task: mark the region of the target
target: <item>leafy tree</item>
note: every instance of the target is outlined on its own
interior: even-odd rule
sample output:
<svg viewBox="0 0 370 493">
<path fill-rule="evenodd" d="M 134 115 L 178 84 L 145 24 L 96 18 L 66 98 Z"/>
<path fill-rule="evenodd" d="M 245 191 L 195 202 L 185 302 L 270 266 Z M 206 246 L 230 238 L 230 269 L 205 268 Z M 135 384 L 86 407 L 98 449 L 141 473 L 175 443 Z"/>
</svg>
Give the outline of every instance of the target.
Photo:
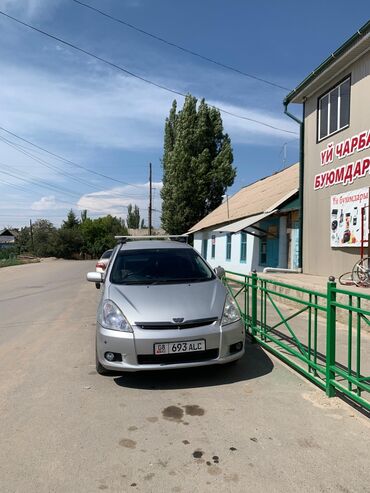
<svg viewBox="0 0 370 493">
<path fill-rule="evenodd" d="M 20 229 L 20 230 L 17 237 L 17 241 L 18 249 L 20 254 L 24 253 L 28 253 L 32 251 L 31 236 L 29 227 L 24 227 Z"/>
<path fill-rule="evenodd" d="M 57 233 L 57 238 L 55 248 L 55 252 L 56 256 L 64 258 L 72 258 L 81 253 L 81 250 L 83 245 L 83 241 L 80 229 L 80 222 L 75 214 L 72 209 L 68 213 L 66 221 L 65 219 Z"/>
<path fill-rule="evenodd" d="M 138 229 L 140 225 L 140 212 L 139 208 L 136 204 L 133 209 L 132 204 L 128 204 L 127 220 L 126 218 L 127 227 L 131 229 Z"/>
<path fill-rule="evenodd" d="M 90 254 L 94 257 L 98 257 L 106 250 L 114 247 L 116 243 L 115 236 L 123 235 L 127 235 L 127 230 L 122 219 L 109 215 L 104 217 L 93 219 L 87 218 L 80 226 L 83 243 L 82 252 Z"/>
<path fill-rule="evenodd" d="M 162 162 L 163 168 L 163 187 L 161 191 L 162 202 L 162 226 L 169 234 L 182 234 L 197 222 L 212 211 L 222 203 L 222 198 L 227 188 L 233 184 L 236 172 L 232 166 L 233 156 L 230 138 L 223 130 L 222 119 L 219 110 L 208 106 L 202 98 L 197 109 L 197 99 L 189 94 L 185 100 L 183 109 L 177 113 L 177 104 L 175 100 L 165 124 L 164 145 L 164 150 Z"/>
<path fill-rule="evenodd" d="M 145 220 L 143 219 L 141 220 L 141 224 L 140 228 L 142 229 L 146 229 L 145 222 Z"/>
<path fill-rule="evenodd" d="M 85 209 L 86 210 L 82 210 L 80 216 L 81 214 L 81 222 L 84 222 L 87 218 L 87 210 Z"/>
<path fill-rule="evenodd" d="M 33 223 L 32 231 L 33 233 L 33 253 L 39 257 L 43 257 L 54 256 L 56 252 L 57 233 L 56 229 L 51 222 L 45 219 L 39 219 Z"/>
<path fill-rule="evenodd" d="M 79 226 L 80 222 L 77 217 L 73 210 L 71 209 L 68 214 L 67 217 L 67 219 L 63 221 L 61 228 L 64 229 L 71 229 L 75 228 Z"/>
</svg>

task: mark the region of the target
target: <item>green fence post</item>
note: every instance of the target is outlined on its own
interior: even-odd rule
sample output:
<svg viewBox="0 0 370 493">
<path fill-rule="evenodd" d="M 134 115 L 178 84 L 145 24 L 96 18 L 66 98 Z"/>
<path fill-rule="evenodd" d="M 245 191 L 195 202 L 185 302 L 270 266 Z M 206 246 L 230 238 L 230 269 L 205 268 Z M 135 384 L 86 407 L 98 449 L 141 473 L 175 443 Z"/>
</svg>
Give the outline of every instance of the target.
<svg viewBox="0 0 370 493">
<path fill-rule="evenodd" d="M 336 307 L 334 304 L 336 300 L 336 293 L 335 291 L 336 285 L 334 276 L 330 276 L 327 285 L 327 313 L 326 336 L 326 393 L 328 397 L 335 397 L 335 388 L 332 383 L 335 379 L 335 372 L 333 368 L 335 365 L 336 341 Z"/>
<path fill-rule="evenodd" d="M 256 271 L 252 271 L 252 280 L 251 287 L 252 291 L 251 296 L 251 326 L 252 338 L 254 341 L 255 333 L 256 335 L 257 319 L 257 292 L 258 288 L 257 279 L 257 275 Z"/>
</svg>

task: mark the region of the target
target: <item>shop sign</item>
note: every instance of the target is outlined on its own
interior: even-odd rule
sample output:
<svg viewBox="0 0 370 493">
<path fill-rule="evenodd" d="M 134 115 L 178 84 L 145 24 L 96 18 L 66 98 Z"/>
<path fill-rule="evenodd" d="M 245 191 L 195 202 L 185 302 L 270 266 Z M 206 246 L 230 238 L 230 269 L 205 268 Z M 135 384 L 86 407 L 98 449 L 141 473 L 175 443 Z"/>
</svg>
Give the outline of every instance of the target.
<svg viewBox="0 0 370 493">
<path fill-rule="evenodd" d="M 336 168 L 329 171 L 325 171 L 316 175 L 314 179 L 314 189 L 316 190 L 333 186 L 333 185 L 342 184 L 344 185 L 351 184 L 356 180 L 370 174 L 370 155 L 361 159 L 355 159 L 348 164 Z M 357 153 L 370 148 L 370 129 L 362 132 L 336 144 L 332 142 L 327 145 L 326 149 L 322 150 L 320 154 L 321 167 L 333 163 L 335 158 L 340 160 L 346 157 L 354 155 Z"/>
<path fill-rule="evenodd" d="M 331 196 L 331 207 L 330 209 L 331 219 L 330 223 L 331 227 L 330 236 L 331 234 L 331 247 L 361 247 L 361 226 L 362 209 L 364 209 L 364 216 L 363 231 L 364 239 L 368 239 L 368 232 L 369 224 L 368 220 L 369 214 L 369 188 L 362 188 L 360 189 Z"/>
</svg>

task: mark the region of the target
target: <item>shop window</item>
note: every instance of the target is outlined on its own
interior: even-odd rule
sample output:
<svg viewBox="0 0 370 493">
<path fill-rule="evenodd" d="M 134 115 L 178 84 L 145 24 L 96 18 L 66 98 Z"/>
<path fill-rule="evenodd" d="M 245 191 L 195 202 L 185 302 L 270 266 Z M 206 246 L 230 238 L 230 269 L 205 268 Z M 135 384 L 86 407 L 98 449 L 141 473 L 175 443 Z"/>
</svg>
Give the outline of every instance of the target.
<svg viewBox="0 0 370 493">
<path fill-rule="evenodd" d="M 319 98 L 318 105 L 318 139 L 319 141 L 349 126 L 350 109 L 350 77 L 345 80 Z"/>
<path fill-rule="evenodd" d="M 267 264 L 267 239 L 265 236 L 264 238 L 260 238 L 260 259 L 259 264 L 262 266 Z"/>
<path fill-rule="evenodd" d="M 214 259 L 215 257 L 215 253 L 216 239 L 215 235 L 212 235 L 211 240 L 211 258 Z"/>
<path fill-rule="evenodd" d="M 228 233 L 226 236 L 226 260 L 231 260 L 231 233 Z"/>
<path fill-rule="evenodd" d="M 244 232 L 243 231 L 240 235 L 241 242 L 240 253 L 240 261 L 241 263 L 245 263 L 246 262 L 247 244 L 247 234 Z"/>
</svg>

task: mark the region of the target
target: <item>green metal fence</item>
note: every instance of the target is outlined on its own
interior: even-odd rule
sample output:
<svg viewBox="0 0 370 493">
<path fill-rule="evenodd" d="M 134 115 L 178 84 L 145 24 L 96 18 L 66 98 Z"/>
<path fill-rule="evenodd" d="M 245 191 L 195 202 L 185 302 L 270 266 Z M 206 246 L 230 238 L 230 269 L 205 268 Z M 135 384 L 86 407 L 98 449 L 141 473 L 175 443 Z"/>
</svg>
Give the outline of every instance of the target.
<svg viewBox="0 0 370 493">
<path fill-rule="evenodd" d="M 322 388 L 330 398 L 338 391 L 345 395 L 370 411 L 370 375 L 370 355 L 370 295 L 337 288 L 333 278 L 328 281 L 326 292 L 324 293 L 260 277 L 256 274 L 246 275 L 228 271 L 225 278 L 225 283 L 238 305 L 243 317 L 247 331 L 253 339 Z"/>
</svg>

